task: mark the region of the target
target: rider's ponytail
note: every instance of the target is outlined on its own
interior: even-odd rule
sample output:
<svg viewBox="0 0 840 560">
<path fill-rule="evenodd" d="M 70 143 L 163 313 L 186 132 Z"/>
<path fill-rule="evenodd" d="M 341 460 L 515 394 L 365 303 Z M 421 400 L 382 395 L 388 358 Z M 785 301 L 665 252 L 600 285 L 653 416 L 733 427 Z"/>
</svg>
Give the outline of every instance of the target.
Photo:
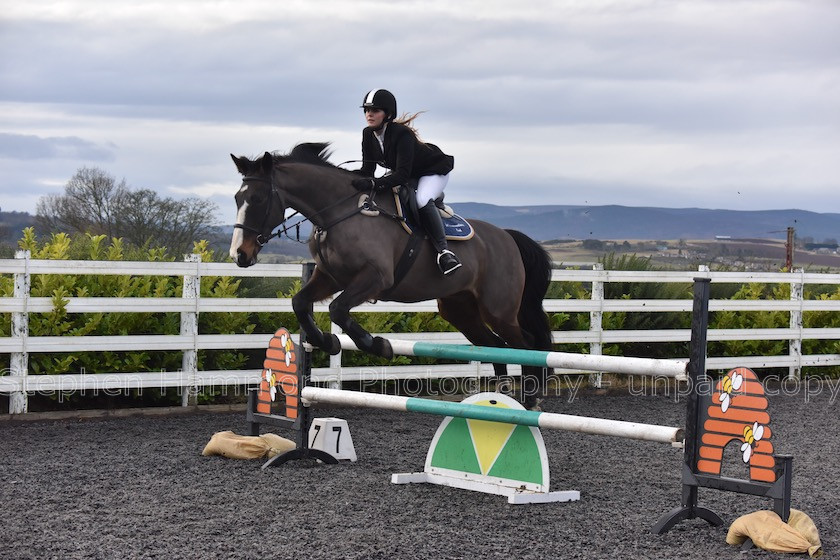
<svg viewBox="0 0 840 560">
<path fill-rule="evenodd" d="M 403 113 L 400 117 L 394 120 L 395 123 L 405 126 L 410 129 L 415 136 L 419 142 L 424 143 L 420 137 L 418 132 L 416 128 L 414 127 L 413 122 L 418 116 L 426 112 L 427 111 L 420 111 L 412 114 L 407 113 Z"/>
</svg>

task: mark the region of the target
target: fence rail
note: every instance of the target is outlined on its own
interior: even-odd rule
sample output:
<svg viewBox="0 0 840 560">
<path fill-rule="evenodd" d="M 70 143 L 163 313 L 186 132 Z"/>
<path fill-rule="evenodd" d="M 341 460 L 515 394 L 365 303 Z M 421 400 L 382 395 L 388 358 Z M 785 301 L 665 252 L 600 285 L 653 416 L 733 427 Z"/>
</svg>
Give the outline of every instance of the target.
<svg viewBox="0 0 840 560">
<path fill-rule="evenodd" d="M 27 411 L 27 393 L 89 390 L 115 390 L 180 387 L 186 406 L 190 392 L 209 386 L 250 385 L 258 382 L 261 370 L 202 371 L 198 369 L 197 352 L 204 350 L 243 349 L 265 349 L 273 333 L 253 334 L 199 334 L 198 317 L 200 313 L 247 312 L 292 312 L 290 299 L 254 298 L 209 298 L 200 296 L 200 279 L 205 276 L 249 278 L 301 278 L 302 265 L 259 265 L 246 269 L 223 263 L 201 263 L 197 255 L 187 256 L 184 262 L 60 261 L 30 259 L 28 252 L 19 251 L 14 259 L 0 259 L 0 274 L 14 277 L 14 295 L 0 298 L 0 314 L 11 317 L 11 336 L 0 337 L 0 354 L 9 354 L 10 369 L 0 376 L 0 393 L 9 394 L 9 412 L 15 414 Z M 604 285 L 611 283 L 691 283 L 697 277 L 710 278 L 714 284 L 790 284 L 791 298 L 786 300 L 711 300 L 709 311 L 770 311 L 790 313 L 789 328 L 747 329 L 710 329 L 708 341 L 787 340 L 789 349 L 786 355 L 766 356 L 708 357 L 708 369 L 726 369 L 738 366 L 757 368 L 787 368 L 790 377 L 798 378 L 802 367 L 840 365 L 840 354 L 801 355 L 803 340 L 840 340 L 840 328 L 803 328 L 803 312 L 840 311 L 840 300 L 804 300 L 802 295 L 805 284 L 840 285 L 840 275 L 799 271 L 788 273 L 685 271 L 610 271 L 595 267 L 554 269 L 552 281 L 591 283 L 590 299 L 551 299 L 544 302 L 547 312 L 590 313 L 590 330 L 552 332 L 556 344 L 587 343 L 591 354 L 600 354 L 604 344 L 635 342 L 688 342 L 690 329 L 656 330 L 609 330 L 602 327 L 603 312 L 691 312 L 692 301 L 663 299 L 604 299 Z M 181 297 L 72 297 L 66 298 L 66 313 L 144 313 L 167 312 L 181 314 L 180 335 L 72 336 L 29 336 L 29 314 L 52 312 L 54 303 L 50 297 L 30 297 L 32 278 L 40 275 L 113 275 L 182 277 L 184 289 Z M 30 374 L 28 364 L 30 354 L 152 350 L 182 353 L 182 369 L 174 372 Z M 491 376 L 492 367 L 484 363 L 428 366 L 346 367 L 339 356 L 331 356 L 329 367 L 313 369 L 314 382 Z M 356 310 L 367 312 L 436 312 L 435 301 L 410 304 L 386 302 L 362 305 Z M 405 339 L 458 343 L 467 342 L 460 333 L 383 333 Z M 316 304 L 315 312 L 328 312 L 327 303 Z M 512 366 L 511 373 L 517 375 L 518 367 Z"/>
</svg>

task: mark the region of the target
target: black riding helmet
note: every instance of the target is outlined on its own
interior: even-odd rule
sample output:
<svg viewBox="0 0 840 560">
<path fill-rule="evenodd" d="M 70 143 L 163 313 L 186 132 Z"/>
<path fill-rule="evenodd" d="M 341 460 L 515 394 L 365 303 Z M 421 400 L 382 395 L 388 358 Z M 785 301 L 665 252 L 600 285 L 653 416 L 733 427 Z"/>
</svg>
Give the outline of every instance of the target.
<svg viewBox="0 0 840 560">
<path fill-rule="evenodd" d="M 376 89 L 366 93 L 361 109 L 372 108 L 383 110 L 386 114 L 386 120 L 389 121 L 395 119 L 397 112 L 397 104 L 395 96 L 387 90 L 383 89 Z"/>
</svg>

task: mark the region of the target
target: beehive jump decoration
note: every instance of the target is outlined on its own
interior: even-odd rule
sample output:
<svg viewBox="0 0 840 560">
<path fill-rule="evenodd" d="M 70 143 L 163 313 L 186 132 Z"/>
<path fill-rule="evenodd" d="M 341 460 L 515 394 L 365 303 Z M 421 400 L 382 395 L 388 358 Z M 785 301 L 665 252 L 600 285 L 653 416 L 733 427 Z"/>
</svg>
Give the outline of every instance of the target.
<svg viewBox="0 0 840 560">
<path fill-rule="evenodd" d="M 710 403 L 705 410 L 705 417 L 701 418 L 701 443 L 697 465 L 698 472 L 720 476 L 724 449 L 733 441 L 740 441 L 740 456 L 744 463 L 749 465 L 749 480 L 772 483 L 776 481 L 774 450 L 771 440 L 770 416 L 763 386 L 752 370 L 740 366 L 728 372 L 717 384 Z"/>
</svg>

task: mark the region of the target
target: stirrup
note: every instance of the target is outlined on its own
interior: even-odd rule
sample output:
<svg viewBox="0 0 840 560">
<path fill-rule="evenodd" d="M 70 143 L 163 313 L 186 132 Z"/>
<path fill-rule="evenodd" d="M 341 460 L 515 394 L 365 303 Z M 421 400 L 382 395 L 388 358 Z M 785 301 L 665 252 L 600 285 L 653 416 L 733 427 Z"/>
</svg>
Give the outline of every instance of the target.
<svg viewBox="0 0 840 560">
<path fill-rule="evenodd" d="M 437 254 L 437 264 L 440 270 L 444 275 L 448 275 L 452 273 L 462 266 L 456 255 L 448 249 L 445 249 Z"/>
</svg>

